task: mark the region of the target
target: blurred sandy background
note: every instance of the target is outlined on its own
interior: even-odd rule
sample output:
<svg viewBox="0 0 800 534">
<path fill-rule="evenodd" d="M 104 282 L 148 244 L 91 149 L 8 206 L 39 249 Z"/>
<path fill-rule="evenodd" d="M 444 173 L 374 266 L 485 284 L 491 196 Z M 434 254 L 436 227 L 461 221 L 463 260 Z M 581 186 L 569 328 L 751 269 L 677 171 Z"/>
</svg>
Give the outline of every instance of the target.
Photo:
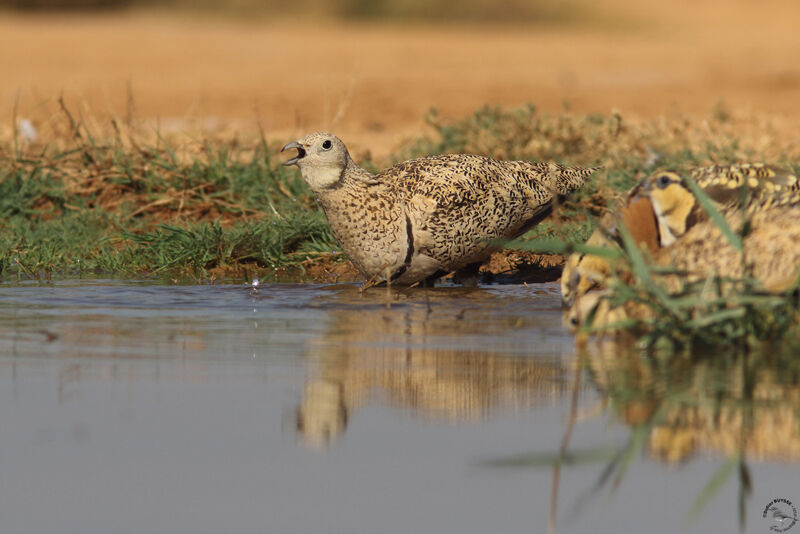
<svg viewBox="0 0 800 534">
<path fill-rule="evenodd" d="M 332 129 L 355 147 L 384 155 L 403 139 L 423 131 L 425 112 L 436 106 L 444 117 L 463 116 L 486 104 L 516 105 L 531 102 L 544 110 L 570 109 L 581 112 L 620 112 L 625 116 L 651 117 L 677 113 L 700 116 L 724 109 L 764 115 L 784 124 L 788 135 L 797 135 L 800 116 L 800 4 L 795 0 L 604 1 L 570 0 L 563 2 L 485 2 L 470 0 L 449 9 L 450 2 L 338 0 L 334 1 L 189 3 L 152 4 L 126 3 L 66 9 L 47 1 L 5 0 L 0 13 L 0 121 L 11 124 L 13 115 L 39 120 L 48 113 L 57 113 L 60 94 L 83 116 L 152 121 L 164 130 L 198 127 L 205 129 L 231 128 L 254 133 L 260 123 L 269 138 L 286 139 L 316 129 Z"/>
</svg>

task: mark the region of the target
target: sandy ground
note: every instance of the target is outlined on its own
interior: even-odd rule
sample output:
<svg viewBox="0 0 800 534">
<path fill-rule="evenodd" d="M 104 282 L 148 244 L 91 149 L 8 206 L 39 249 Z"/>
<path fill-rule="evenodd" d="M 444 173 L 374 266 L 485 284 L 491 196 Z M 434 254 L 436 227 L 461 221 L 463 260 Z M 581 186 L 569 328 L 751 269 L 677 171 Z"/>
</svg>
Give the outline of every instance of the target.
<svg viewBox="0 0 800 534">
<path fill-rule="evenodd" d="M 0 118 L 9 125 L 16 100 L 18 117 L 35 117 L 54 112 L 60 93 L 83 114 L 158 119 L 162 128 L 180 128 L 189 120 L 211 129 L 227 123 L 252 132 L 260 122 L 269 137 L 287 139 L 315 129 L 332 129 L 355 148 L 383 155 L 405 138 L 420 133 L 426 111 L 436 106 L 445 117 L 463 116 L 486 104 L 515 105 L 531 101 L 544 110 L 560 110 L 566 100 L 575 111 L 620 112 L 645 117 L 674 113 L 708 114 L 720 99 L 728 106 L 800 122 L 800 7 L 795 0 L 663 2 L 611 0 L 580 24 L 499 27 L 375 24 L 273 19 L 243 20 L 132 12 L 86 16 L 35 16 L 0 12 Z"/>
</svg>

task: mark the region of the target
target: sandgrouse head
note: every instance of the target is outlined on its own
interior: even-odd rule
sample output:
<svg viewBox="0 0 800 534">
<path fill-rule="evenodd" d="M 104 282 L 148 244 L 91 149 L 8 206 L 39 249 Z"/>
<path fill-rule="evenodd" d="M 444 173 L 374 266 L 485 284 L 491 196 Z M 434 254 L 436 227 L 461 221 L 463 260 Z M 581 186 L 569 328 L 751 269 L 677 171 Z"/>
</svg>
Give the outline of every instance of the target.
<svg viewBox="0 0 800 534">
<path fill-rule="evenodd" d="M 660 171 L 645 179 L 639 186 L 639 194 L 650 199 L 658 223 L 660 246 L 667 246 L 674 242 L 688 230 L 694 223 L 698 222 L 699 208 L 696 199 L 680 175 L 673 171 Z"/>
<path fill-rule="evenodd" d="M 341 140 L 334 135 L 326 132 L 314 132 L 284 146 L 281 152 L 291 149 L 297 149 L 296 156 L 283 163 L 287 166 L 297 165 L 312 191 L 319 192 L 336 185 L 342 178 L 350 158 L 347 148 Z"/>
</svg>

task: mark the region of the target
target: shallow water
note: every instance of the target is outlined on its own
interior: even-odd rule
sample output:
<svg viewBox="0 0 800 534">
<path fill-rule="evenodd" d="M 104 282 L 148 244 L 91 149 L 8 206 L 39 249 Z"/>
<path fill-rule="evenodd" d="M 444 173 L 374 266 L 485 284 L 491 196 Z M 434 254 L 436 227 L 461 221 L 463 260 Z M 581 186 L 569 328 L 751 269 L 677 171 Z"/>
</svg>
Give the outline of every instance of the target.
<svg viewBox="0 0 800 534">
<path fill-rule="evenodd" d="M 557 532 L 678 532 L 727 532 L 739 529 L 739 490 L 749 477 L 752 487 L 744 502 L 746 532 L 769 532 L 776 520 L 761 514 L 773 499 L 784 498 L 800 506 L 797 381 L 759 375 L 753 387 L 701 365 L 685 369 L 667 383 L 641 360 L 620 357 L 617 347 L 595 347 L 576 374 L 575 341 L 562 325 L 557 285 L 491 286 L 470 290 L 453 287 L 395 292 L 375 288 L 362 294 L 352 285 L 264 284 L 255 292 L 243 285 L 173 286 L 107 281 L 75 281 L 46 284 L 0 284 L 0 519 L 3 532 L 190 532 L 362 532 L 366 533 L 451 532 L 546 532 L 554 493 L 554 465 L 567 429 L 572 429 L 557 482 Z M 686 521 L 702 492 L 727 465 L 731 472 L 695 519 Z M 743 391 L 760 402 L 743 411 L 739 396 Z M 728 461 L 739 453 L 743 466 Z M 696 399 L 714 398 L 713 407 Z"/>
</svg>

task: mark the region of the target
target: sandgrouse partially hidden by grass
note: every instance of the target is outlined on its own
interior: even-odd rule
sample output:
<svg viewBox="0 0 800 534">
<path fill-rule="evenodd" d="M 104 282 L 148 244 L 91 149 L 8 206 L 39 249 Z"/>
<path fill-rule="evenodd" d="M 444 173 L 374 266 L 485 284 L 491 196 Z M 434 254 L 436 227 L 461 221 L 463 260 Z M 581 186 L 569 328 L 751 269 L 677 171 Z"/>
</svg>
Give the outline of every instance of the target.
<svg viewBox="0 0 800 534">
<path fill-rule="evenodd" d="M 629 230 L 633 239 L 646 253 L 646 258 L 656 265 L 674 267 L 679 273 L 658 275 L 654 278 L 672 293 L 682 291 L 686 283 L 706 280 L 712 275 L 725 279 L 753 278 L 764 291 L 781 294 L 795 289 L 800 267 L 800 187 L 797 176 L 789 170 L 762 164 L 738 164 L 691 169 L 687 172 L 660 171 L 645 179 L 630 192 L 613 225 L 598 229 L 587 243 L 602 247 L 621 247 L 620 224 Z M 594 326 L 605 325 L 630 317 L 641 317 L 653 312 L 648 307 L 632 302 L 610 305 L 608 288 L 610 279 L 618 275 L 623 281 L 631 279 L 625 265 L 617 265 L 602 256 L 575 254 L 569 258 L 562 277 L 562 295 L 566 304 L 570 305 L 569 319 L 576 327 L 592 314 Z M 684 177 L 691 177 L 725 219 L 725 223 L 741 240 L 741 251 L 736 248 L 702 205 Z M 735 285 L 721 286 L 727 291 L 735 290 Z"/>
<path fill-rule="evenodd" d="M 723 213 L 730 214 L 741 210 L 772 231 L 779 231 L 779 226 L 766 225 L 765 220 L 785 216 L 787 235 L 798 230 L 797 226 L 788 214 L 800 204 L 800 182 L 794 173 L 786 169 L 761 163 L 743 163 L 731 165 L 716 165 L 692 168 L 683 172 L 664 170 L 652 174 L 630 191 L 617 212 L 607 215 L 586 244 L 601 247 L 619 247 L 622 241 L 618 225 L 623 222 L 634 241 L 654 255 L 657 250 L 674 244 L 698 224 L 709 236 L 705 250 L 697 261 L 710 266 L 731 259 L 724 254 L 716 255 L 712 246 L 716 242 L 710 237 L 715 227 L 681 175 L 689 176 Z M 574 299 L 594 288 L 604 287 L 611 272 L 611 265 L 606 257 L 588 254 L 572 254 L 567 260 L 562 276 L 562 297 L 565 304 L 571 305 Z M 686 251 L 687 257 L 676 262 L 688 261 L 689 240 L 673 249 Z M 706 234 L 695 232 L 691 235 L 701 237 Z M 778 242 L 785 243 L 785 239 L 777 235 Z"/>
<path fill-rule="evenodd" d="M 765 211 L 782 205 L 795 203 L 800 186 L 797 176 L 789 170 L 758 163 L 745 163 L 733 165 L 717 165 L 692 169 L 689 175 L 721 210 L 743 209 L 749 214 Z M 658 224 L 659 245 L 663 247 L 672 244 L 693 226 L 707 219 L 707 215 L 680 174 L 674 171 L 661 171 L 645 179 L 640 185 L 637 194 L 650 198 Z"/>
<path fill-rule="evenodd" d="M 443 155 L 410 160 L 373 174 L 359 167 L 352 159 L 344 143 L 332 134 L 317 131 L 287 145 L 282 150 L 297 149 L 298 155 L 284 165 L 297 165 L 327 216 L 333 232 L 343 250 L 366 279 L 368 285 L 388 281 L 401 284 L 409 284 L 434 279 L 452 271 L 458 271 L 460 279 L 475 283 L 479 264 L 500 247 L 497 241 L 516 237 L 531 228 L 548 214 L 555 195 L 564 195 L 580 187 L 595 168 L 568 168 L 555 164 L 520 161 L 499 161 L 476 155 Z"/>
</svg>

